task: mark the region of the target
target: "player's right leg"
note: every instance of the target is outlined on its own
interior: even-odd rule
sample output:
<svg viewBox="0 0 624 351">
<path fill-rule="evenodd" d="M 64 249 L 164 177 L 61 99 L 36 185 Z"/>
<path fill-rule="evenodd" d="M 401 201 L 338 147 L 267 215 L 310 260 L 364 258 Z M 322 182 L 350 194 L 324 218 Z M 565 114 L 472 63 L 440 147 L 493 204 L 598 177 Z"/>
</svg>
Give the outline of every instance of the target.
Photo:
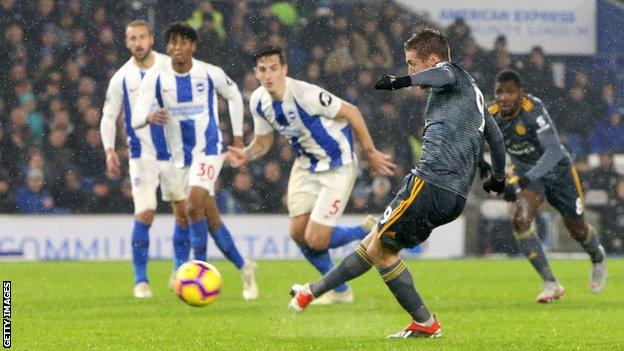
<svg viewBox="0 0 624 351">
<path fill-rule="evenodd" d="M 381 235 L 375 233 L 367 250 L 368 255 L 372 260 L 383 280 L 386 284 L 404 310 L 410 314 L 412 321 L 404 328 L 399 332 L 389 335 L 388 338 L 437 338 L 442 336 L 442 327 L 433 314 L 428 310 L 414 285 L 412 275 L 408 268 L 398 255 L 400 248 L 387 246 L 381 240 Z"/>
<path fill-rule="evenodd" d="M 598 293 L 602 291 L 605 286 L 607 281 L 606 258 L 606 254 L 604 249 L 600 242 L 599 236 L 594 230 L 586 221 L 584 217 L 584 195 L 581 182 L 575 167 L 560 167 L 558 176 L 556 180 L 548 181 L 546 196 L 549 203 L 558 210 L 564 219 L 564 223 L 572 236 L 580 245 L 590 258 L 592 265 L 589 284 L 591 292 Z"/>
<path fill-rule="evenodd" d="M 190 188 L 188 197 L 186 201 L 186 213 L 189 220 L 190 236 L 190 241 L 194 259 L 203 261 L 207 261 L 207 251 L 208 225 L 205 216 L 205 210 L 204 205 L 209 195 L 206 190 L 198 186 L 190 186 Z"/>
<path fill-rule="evenodd" d="M 209 196 L 206 202 L 206 213 L 210 234 L 219 249 L 229 261 L 233 263 L 240 272 L 243 285 L 243 299 L 248 300 L 258 299 L 259 293 L 259 289 L 256 282 L 255 273 L 257 266 L 256 262 L 250 259 L 244 259 L 236 246 L 233 238 L 226 225 L 221 219 L 221 215 L 212 196 Z"/>
<path fill-rule="evenodd" d="M 403 329 L 397 333 L 390 335 L 389 338 L 436 338 L 442 336 L 442 329 L 435 316 L 428 310 L 414 285 L 412 275 L 407 267 L 398 255 L 399 251 L 404 248 L 410 248 L 420 244 L 428 238 L 432 230 L 437 227 L 455 220 L 463 210 L 466 199 L 445 189 L 436 186 L 415 175 L 411 174 L 405 178 L 402 188 L 383 214 L 377 226 L 379 230 L 368 247 L 367 252 L 387 286 L 395 297 L 397 301 L 411 317 L 412 321 Z"/>
<path fill-rule="evenodd" d="M 337 226 L 337 222 L 343 212 L 350 195 L 357 173 L 357 164 L 349 164 L 327 171 L 314 173 L 302 168 L 295 162 L 289 179 L 288 196 L 288 202 L 289 214 L 292 219 L 291 236 L 299 245 L 304 256 L 322 274 L 326 274 L 333 266 L 328 249 L 342 246 L 350 242 L 363 239 L 369 232 L 363 225 L 357 226 Z M 353 294 L 346 284 L 341 284 L 314 302 L 320 304 L 332 304 L 338 302 L 353 302 Z"/>
<path fill-rule="evenodd" d="M 292 298 L 289 305 L 290 309 L 296 312 L 301 312 L 316 298 L 357 277 L 365 273 L 372 268 L 372 263 L 367 253 L 367 247 L 371 241 L 374 235 L 374 231 L 364 238 L 359 246 L 350 254 L 345 257 L 337 266 L 330 270 L 319 280 L 310 284 L 297 284 L 292 287 L 291 292 Z"/>
<path fill-rule="evenodd" d="M 135 279 L 135 285 L 133 291 L 133 295 L 138 298 L 147 298 L 152 297 L 152 293 L 147 275 L 147 267 L 149 252 L 149 230 L 152 224 L 157 203 L 156 195 L 156 191 L 158 184 L 158 170 L 155 161 L 136 158 L 129 160 L 129 171 L 131 180 L 135 217 L 131 241 L 132 245 L 133 267 Z"/>
<path fill-rule="evenodd" d="M 171 204 L 172 209 L 175 219 L 175 226 L 173 236 L 174 259 L 173 266 L 174 270 L 177 270 L 181 265 L 189 260 L 190 250 L 191 247 L 190 242 L 190 237 L 189 220 L 186 214 L 186 203 L 184 199 L 183 201 L 172 201 Z"/>
<path fill-rule="evenodd" d="M 564 218 L 564 223 L 573 237 L 581 246 L 585 252 L 589 255 L 592 265 L 589 283 L 591 293 L 600 293 L 605 287 L 607 280 L 606 258 L 607 258 L 605 250 L 601 244 L 597 234 L 591 226 L 584 220 L 583 216 L 576 218 Z"/>
<path fill-rule="evenodd" d="M 289 179 L 288 188 L 288 212 L 291 219 L 290 230 L 291 238 L 296 242 L 307 261 L 322 274 L 326 274 L 329 270 L 333 268 L 333 263 L 326 247 L 322 249 L 315 249 L 309 246 L 305 239 L 306 229 L 310 220 L 310 214 L 314 208 L 321 190 L 321 184 L 313 173 L 301 167 L 296 160 L 292 167 Z M 344 293 L 348 288 L 345 284 L 337 288 Z"/>
<path fill-rule="evenodd" d="M 537 190 L 527 188 L 518 194 L 518 200 L 512 204 L 512 219 L 514 230 L 514 236 L 519 248 L 533 266 L 544 282 L 542 291 L 537 298 L 537 302 L 544 303 L 550 302 L 563 296 L 564 290 L 562 286 L 556 281 L 544 252 L 540 239 L 536 236 L 532 227 L 532 223 L 538 208 L 544 199 L 543 195 Z"/>
<path fill-rule="evenodd" d="M 209 233 L 222 253 L 239 269 L 243 283 L 243 296 L 244 300 L 257 299 L 259 292 L 255 278 L 255 270 L 257 266 L 254 261 L 244 259 L 239 252 L 227 227 L 221 220 L 221 216 L 214 201 L 215 189 L 215 184 L 221 169 L 224 159 L 224 155 L 200 155 L 194 160 L 190 170 L 189 181 L 191 188 L 187 209 L 191 222 L 191 240 L 193 244 L 193 237 L 198 244 L 195 254 L 196 259 L 206 260 L 207 245 L 202 247 L 203 242 L 207 244 L 207 234 Z"/>
<path fill-rule="evenodd" d="M 160 186 L 163 201 L 170 203 L 175 219 L 174 231 L 172 236 L 174 257 L 173 262 L 173 267 L 174 271 L 189 259 L 190 249 L 190 234 L 189 221 L 186 212 L 186 203 L 189 175 L 189 167 L 177 168 L 173 162 L 169 161 L 157 161 L 161 170 L 160 179 Z"/>
</svg>

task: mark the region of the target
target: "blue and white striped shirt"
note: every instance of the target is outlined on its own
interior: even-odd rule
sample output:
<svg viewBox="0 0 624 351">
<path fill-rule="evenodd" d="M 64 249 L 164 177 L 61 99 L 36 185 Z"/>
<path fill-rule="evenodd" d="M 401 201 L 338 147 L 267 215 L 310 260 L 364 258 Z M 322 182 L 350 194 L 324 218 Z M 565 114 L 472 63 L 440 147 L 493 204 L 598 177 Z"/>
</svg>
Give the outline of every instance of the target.
<svg viewBox="0 0 624 351">
<path fill-rule="evenodd" d="M 140 158 L 164 160 L 169 160 L 171 156 L 165 140 L 165 133 L 163 127 L 154 125 L 147 128 L 136 130 L 132 127 L 131 121 L 132 117 L 132 110 L 136 103 L 139 96 L 141 83 L 144 76 L 150 72 L 160 70 L 170 62 L 169 56 L 152 51 L 155 55 L 154 65 L 146 70 L 140 69 L 135 63 L 133 58 L 126 62 L 113 76 L 110 80 L 103 109 L 101 124 L 101 133 L 104 149 L 114 149 L 116 132 L 115 123 L 120 114 L 123 113 L 130 158 Z M 148 109 L 155 109 L 155 99 L 150 102 Z"/>
<path fill-rule="evenodd" d="M 155 99 L 160 107 L 167 109 L 170 118 L 165 127 L 166 138 L 173 160 L 177 167 L 183 167 L 191 165 L 193 158 L 202 153 L 209 155 L 220 155 L 224 150 L 222 143 L 222 134 L 219 126 L 217 94 L 227 99 L 234 136 L 242 136 L 243 112 L 243 100 L 237 86 L 224 72 L 221 68 L 198 60 L 193 59 L 191 71 L 183 74 L 175 72 L 171 64 L 166 65 L 162 70 L 150 72 L 143 80 L 141 87 L 141 95 L 133 111 L 132 124 L 135 128 L 140 128 L 146 125 L 146 119 L 150 109 L 151 101 Z"/>
<path fill-rule="evenodd" d="M 353 134 L 350 126 L 346 121 L 334 119 L 342 106 L 342 100 L 334 95 L 315 85 L 287 77 L 283 101 L 274 101 L 265 88 L 259 87 L 252 94 L 250 100 L 250 109 L 254 119 L 254 131 L 256 135 L 267 135 L 275 130 L 288 139 L 297 156 L 300 165 L 312 172 L 324 171 L 355 162 L 355 156 L 353 149 Z"/>
</svg>

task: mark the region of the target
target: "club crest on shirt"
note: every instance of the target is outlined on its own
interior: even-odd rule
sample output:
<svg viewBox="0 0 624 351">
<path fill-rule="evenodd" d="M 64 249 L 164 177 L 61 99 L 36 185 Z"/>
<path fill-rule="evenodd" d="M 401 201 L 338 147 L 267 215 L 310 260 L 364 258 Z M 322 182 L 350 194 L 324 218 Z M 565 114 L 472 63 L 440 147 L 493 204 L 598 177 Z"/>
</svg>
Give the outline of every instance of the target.
<svg viewBox="0 0 624 351">
<path fill-rule="evenodd" d="M 521 123 L 519 123 L 515 126 L 515 130 L 517 134 L 521 136 L 525 135 L 527 131 L 525 126 Z"/>
<path fill-rule="evenodd" d="M 296 115 L 294 111 L 290 110 L 291 111 L 287 111 L 286 115 L 288 120 L 291 121 L 293 121 L 296 117 Z"/>
<path fill-rule="evenodd" d="M 330 95 L 329 94 L 325 92 L 321 92 L 319 95 L 319 100 L 322 106 L 328 106 L 332 103 L 332 99 Z"/>
<path fill-rule="evenodd" d="M 205 90 L 205 86 L 203 82 L 200 82 L 196 83 L 196 90 L 199 92 L 203 92 Z"/>
</svg>

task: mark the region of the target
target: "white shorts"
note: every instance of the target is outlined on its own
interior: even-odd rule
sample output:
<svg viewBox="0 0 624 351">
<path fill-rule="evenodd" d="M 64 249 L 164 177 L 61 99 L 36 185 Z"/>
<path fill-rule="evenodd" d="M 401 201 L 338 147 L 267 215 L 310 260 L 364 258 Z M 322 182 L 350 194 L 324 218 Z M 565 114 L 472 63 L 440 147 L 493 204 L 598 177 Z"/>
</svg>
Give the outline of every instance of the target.
<svg viewBox="0 0 624 351">
<path fill-rule="evenodd" d="M 141 213 L 147 210 L 155 210 L 157 205 L 156 192 L 159 184 L 161 188 L 162 200 L 168 202 L 175 202 L 185 200 L 187 196 L 187 185 L 189 168 L 176 168 L 171 161 L 166 161 L 136 158 L 129 159 L 129 170 L 131 182 L 135 214 Z"/>
<path fill-rule="evenodd" d="M 288 185 L 288 209 L 290 218 L 309 213 L 310 213 L 310 219 L 318 223 L 329 226 L 334 227 L 342 214 L 347 204 L 357 176 L 357 163 L 348 164 L 331 170 L 315 173 L 301 167 L 296 160 L 292 168 Z"/>
<path fill-rule="evenodd" d="M 215 184 L 217 180 L 223 164 L 225 155 L 209 155 L 201 154 L 198 156 L 193 158 L 192 164 L 190 168 L 189 183 L 189 187 L 194 186 L 200 187 L 208 191 L 210 195 L 214 197 L 215 193 Z"/>
</svg>

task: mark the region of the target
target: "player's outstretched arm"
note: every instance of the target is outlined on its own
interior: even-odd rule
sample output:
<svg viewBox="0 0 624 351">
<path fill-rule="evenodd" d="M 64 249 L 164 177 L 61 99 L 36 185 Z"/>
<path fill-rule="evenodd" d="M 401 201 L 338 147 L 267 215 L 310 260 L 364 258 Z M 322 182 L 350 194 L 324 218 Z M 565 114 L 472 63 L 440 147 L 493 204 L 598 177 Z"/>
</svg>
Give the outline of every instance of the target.
<svg viewBox="0 0 624 351">
<path fill-rule="evenodd" d="M 358 108 L 347 102 L 343 101 L 336 117 L 345 118 L 353 130 L 363 149 L 370 164 L 371 171 L 374 173 L 378 173 L 384 175 L 393 175 L 396 164 L 393 163 L 390 155 L 385 154 L 376 149 L 362 115 Z"/>
<path fill-rule="evenodd" d="M 274 140 L 273 132 L 265 135 L 255 135 L 250 145 L 244 148 L 233 146 L 228 146 L 228 151 L 226 158 L 232 167 L 237 168 L 266 154 L 270 149 Z"/>
<path fill-rule="evenodd" d="M 491 115 L 486 112 L 485 117 L 485 123 L 484 130 L 485 138 L 490 147 L 491 153 L 491 160 L 492 164 L 491 169 L 491 176 L 483 185 L 483 189 L 487 192 L 491 191 L 500 194 L 503 192 L 505 185 L 505 171 L 506 153 L 502 134 L 498 126 Z"/>
<path fill-rule="evenodd" d="M 453 84 L 456 82 L 456 76 L 451 70 L 443 66 L 438 66 L 422 71 L 413 75 L 409 75 L 400 77 L 396 77 L 392 75 L 384 75 L 376 82 L 375 87 L 376 90 L 394 90 L 412 86 L 433 87 L 441 87 Z"/>
</svg>

